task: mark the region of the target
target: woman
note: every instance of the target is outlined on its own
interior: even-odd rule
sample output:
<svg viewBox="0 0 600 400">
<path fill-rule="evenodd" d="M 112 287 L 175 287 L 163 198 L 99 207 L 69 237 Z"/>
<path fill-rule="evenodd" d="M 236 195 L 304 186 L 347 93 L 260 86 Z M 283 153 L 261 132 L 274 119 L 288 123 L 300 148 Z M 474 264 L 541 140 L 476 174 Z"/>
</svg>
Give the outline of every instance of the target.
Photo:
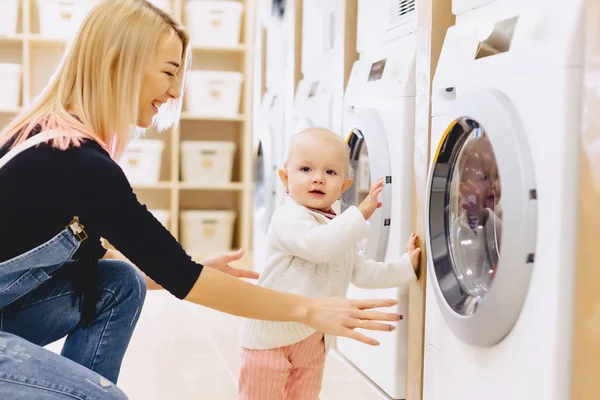
<svg viewBox="0 0 600 400">
<path fill-rule="evenodd" d="M 27 368 L 23 359 L 0 361 L 0 379 L 18 363 L 19 376 L 38 376 L 50 375 L 27 388 L 70 387 L 72 382 L 61 386 L 62 379 L 77 378 L 77 390 L 86 391 L 80 368 L 51 356 L 40 347 L 67 335 L 62 355 L 105 378 L 104 383 L 116 382 L 123 357 L 143 305 L 147 282 L 161 286 L 177 297 L 224 312 L 249 318 L 304 323 L 321 332 L 348 337 L 370 344 L 377 343 L 352 329 L 389 330 L 387 324 L 373 321 L 398 321 L 398 315 L 367 310 L 372 308 L 395 305 L 391 300 L 369 300 L 355 301 L 338 298 L 315 299 L 264 289 L 235 277 L 253 277 L 226 265 L 242 256 L 242 252 L 213 256 L 200 264 L 194 263 L 170 234 L 137 199 L 116 161 L 140 130 L 155 125 L 162 129 L 171 126 L 179 117 L 183 85 L 190 58 L 187 33 L 174 19 L 144 0 L 104 0 L 94 7 L 86 19 L 48 86 L 35 102 L 0 133 L 0 157 L 11 158 L 0 170 L 0 330 L 6 332 L 0 338 L 14 344 L 29 356 Z M 121 252 L 107 251 L 99 244 L 103 236 Z M 0 398 L 16 398 L 3 395 L 4 385 L 0 385 Z M 22 150 L 36 140 L 41 144 Z M 9 380 L 14 385 L 20 385 L 17 379 Z M 57 369 L 66 369 L 59 377 Z M 149 277 L 145 278 L 132 264 Z"/>
</svg>

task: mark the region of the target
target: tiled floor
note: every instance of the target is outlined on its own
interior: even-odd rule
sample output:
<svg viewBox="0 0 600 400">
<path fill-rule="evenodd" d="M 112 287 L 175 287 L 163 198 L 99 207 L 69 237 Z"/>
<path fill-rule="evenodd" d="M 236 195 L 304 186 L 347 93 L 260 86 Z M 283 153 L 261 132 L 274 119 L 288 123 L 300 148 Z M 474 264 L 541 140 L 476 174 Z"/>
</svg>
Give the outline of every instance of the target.
<svg viewBox="0 0 600 400">
<path fill-rule="evenodd" d="M 239 318 L 218 312 L 176 299 L 166 292 L 149 292 L 146 303 L 123 365 L 119 385 L 132 400 L 236 400 L 236 384 L 239 371 Z M 388 399 L 359 375 L 334 352 L 330 352 L 327 361 L 321 400 L 375 400 Z M 51 347 L 58 349 L 59 342 Z"/>
</svg>

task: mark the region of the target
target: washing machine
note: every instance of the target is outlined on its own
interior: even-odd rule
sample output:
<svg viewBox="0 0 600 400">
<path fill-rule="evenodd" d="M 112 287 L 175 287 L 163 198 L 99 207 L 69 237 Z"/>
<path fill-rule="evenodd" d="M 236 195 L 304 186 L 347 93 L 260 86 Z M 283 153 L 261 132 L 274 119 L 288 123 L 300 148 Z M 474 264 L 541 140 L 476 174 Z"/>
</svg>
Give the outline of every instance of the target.
<svg viewBox="0 0 600 400">
<path fill-rule="evenodd" d="M 577 205 L 578 141 L 581 109 L 582 59 L 582 1 L 498 1 L 482 1 L 480 7 L 461 15 L 461 22 L 448 30 L 432 85 L 431 161 L 426 208 L 426 248 L 428 269 L 426 302 L 423 400 L 569 399 L 569 388 Z"/>
<path fill-rule="evenodd" d="M 284 117 L 282 96 L 275 93 L 267 92 L 262 99 L 259 127 L 254 136 L 253 147 L 254 188 L 253 193 L 253 216 L 254 270 L 260 273 L 266 265 L 267 233 L 271 218 L 278 204 L 282 203 L 284 193 L 277 187 L 281 185 L 278 176 L 278 171 L 283 165 L 284 157 L 283 137 Z"/>
<path fill-rule="evenodd" d="M 321 76 L 313 79 L 306 77 L 299 82 L 295 95 L 294 108 L 294 117 L 293 129 L 287 143 L 289 146 L 289 139 L 295 134 L 305 129 L 312 127 L 319 127 L 331 129 L 332 96 L 329 75 L 326 70 Z"/>
<path fill-rule="evenodd" d="M 266 264 L 266 254 L 267 248 L 266 237 L 271 218 L 275 209 L 283 203 L 285 196 L 284 189 L 277 175 L 279 169 L 283 167 L 285 152 L 285 132 L 288 103 L 286 80 L 288 75 L 289 57 L 289 52 L 292 48 L 289 35 L 290 6 L 291 0 L 263 0 L 261 6 L 262 24 L 266 26 L 265 71 L 265 80 L 266 92 L 263 96 L 254 126 L 253 135 L 253 182 L 254 186 L 253 195 L 253 263 L 255 271 L 262 272 Z"/>
<path fill-rule="evenodd" d="M 294 97 L 293 123 L 289 138 L 301 130 L 311 127 L 320 127 L 331 128 L 331 108 L 332 94 L 331 81 L 333 70 L 331 60 L 332 53 L 334 46 L 335 6 L 335 0 L 303 0 L 302 11 L 301 72 L 303 77 L 297 85 Z"/>
<path fill-rule="evenodd" d="M 302 16 L 301 71 L 304 76 L 327 68 L 331 63 L 332 52 L 334 47 L 336 16 L 336 0 L 303 0 L 302 9 Z"/>
<path fill-rule="evenodd" d="M 342 195 L 341 204 L 342 211 L 350 206 L 360 204 L 368 194 L 373 182 L 381 176 L 386 184 L 379 197 L 383 205 L 369 218 L 370 230 L 364 246 L 365 257 L 379 261 L 398 261 L 404 252 L 405 245 L 411 234 L 412 211 L 413 153 L 415 106 L 415 66 L 416 32 L 409 33 L 362 54 L 353 67 L 344 99 L 344 127 L 350 148 L 353 185 Z M 337 338 L 337 351 L 393 399 L 404 399 L 406 394 L 407 324 L 399 324 L 393 333 L 369 331 L 381 344 L 377 348 L 344 338 Z M 394 311 L 407 316 L 409 286 L 382 290 L 359 289 L 351 285 L 347 294 L 348 298 L 395 298 L 399 300 L 399 304 Z"/>
</svg>

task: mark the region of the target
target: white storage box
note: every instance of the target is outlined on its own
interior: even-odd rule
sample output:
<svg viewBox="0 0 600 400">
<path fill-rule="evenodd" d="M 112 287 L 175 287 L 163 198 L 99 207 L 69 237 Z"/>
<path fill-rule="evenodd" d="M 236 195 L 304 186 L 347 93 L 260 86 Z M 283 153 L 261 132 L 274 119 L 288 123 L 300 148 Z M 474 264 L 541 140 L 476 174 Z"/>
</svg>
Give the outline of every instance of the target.
<svg viewBox="0 0 600 400">
<path fill-rule="evenodd" d="M 242 4 L 236 1 L 210 1 L 188 0 L 185 9 L 185 23 L 190 33 L 190 41 L 193 46 L 204 46 L 233 47 L 239 44 L 240 34 L 241 16 L 243 8 Z"/>
<path fill-rule="evenodd" d="M 182 173 L 182 180 L 186 182 L 191 182 L 212 185 L 224 185 L 231 182 L 234 156 L 236 145 L 234 142 L 221 141 L 183 141 L 181 145 Z"/>
<path fill-rule="evenodd" d="M 163 140 L 143 139 L 139 139 L 131 142 L 120 161 L 120 165 L 131 184 L 154 184 L 158 182 L 160 178 L 162 155 L 164 144 Z"/>
<path fill-rule="evenodd" d="M 38 11 L 40 31 L 41 35 L 47 37 L 72 39 L 75 35 L 79 27 L 87 14 L 98 0 L 36 0 Z"/>
<path fill-rule="evenodd" d="M 17 31 L 18 13 L 18 0 L 0 0 L 0 35 L 4 36 L 5 35 L 9 36 L 16 35 Z"/>
<path fill-rule="evenodd" d="M 151 209 L 149 210 L 159 222 L 168 229 L 169 228 L 170 220 L 170 212 L 169 210 L 157 209 Z"/>
<path fill-rule="evenodd" d="M 242 74 L 237 72 L 215 71 L 189 71 L 187 87 L 185 94 L 186 106 L 187 111 L 195 115 L 202 116 L 210 116 L 235 117 L 239 115 L 240 100 L 241 94 L 241 85 L 243 78 Z"/>
<path fill-rule="evenodd" d="M 22 66 L 19 64 L 4 64 L 0 63 L 0 88 L 3 88 L 0 91 L 0 109 L 14 109 L 19 107 L 22 71 Z"/>
<path fill-rule="evenodd" d="M 195 255 L 208 256 L 220 252 L 231 250 L 234 224 L 236 215 L 234 211 L 205 211 L 193 210 L 193 211 L 181 211 L 181 242 L 186 251 Z"/>
</svg>

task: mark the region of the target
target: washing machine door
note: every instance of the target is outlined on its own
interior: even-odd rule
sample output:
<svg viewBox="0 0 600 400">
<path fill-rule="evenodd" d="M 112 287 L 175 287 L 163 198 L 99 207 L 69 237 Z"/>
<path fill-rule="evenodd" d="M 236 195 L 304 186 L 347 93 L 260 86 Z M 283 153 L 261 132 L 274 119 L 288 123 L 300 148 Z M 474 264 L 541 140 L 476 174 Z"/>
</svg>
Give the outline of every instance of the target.
<svg viewBox="0 0 600 400">
<path fill-rule="evenodd" d="M 426 237 L 429 277 L 441 311 L 449 327 L 462 340 L 471 345 L 488 346 L 498 343 L 508 334 L 516 322 L 526 297 L 534 261 L 537 193 L 526 133 L 516 110 L 510 100 L 502 92 L 486 89 L 477 89 L 458 98 L 450 110 L 448 120 L 452 120 L 439 144 L 430 169 L 427 200 Z"/>
<path fill-rule="evenodd" d="M 348 117 L 347 131 L 350 132 L 347 139 L 350 151 L 351 177 L 353 181 L 349 189 L 342 194 L 341 207 L 342 212 L 351 206 L 358 206 L 367 196 L 373 183 L 380 177 L 384 179 L 385 186 L 379 197 L 383 207 L 376 210 L 369 220 L 370 227 L 369 234 L 364 249 L 367 258 L 379 261 L 384 261 L 386 254 L 391 216 L 391 172 L 389 148 L 382 121 L 378 113 L 371 109 L 363 109 L 359 111 L 352 111 Z"/>
<path fill-rule="evenodd" d="M 266 124 L 261 127 L 259 134 L 254 142 L 253 155 L 254 179 L 253 202 L 254 208 L 253 212 L 254 216 L 255 232 L 259 234 L 266 234 L 274 209 L 276 192 L 275 188 L 277 169 L 275 150 L 274 138 L 271 126 Z"/>
</svg>

